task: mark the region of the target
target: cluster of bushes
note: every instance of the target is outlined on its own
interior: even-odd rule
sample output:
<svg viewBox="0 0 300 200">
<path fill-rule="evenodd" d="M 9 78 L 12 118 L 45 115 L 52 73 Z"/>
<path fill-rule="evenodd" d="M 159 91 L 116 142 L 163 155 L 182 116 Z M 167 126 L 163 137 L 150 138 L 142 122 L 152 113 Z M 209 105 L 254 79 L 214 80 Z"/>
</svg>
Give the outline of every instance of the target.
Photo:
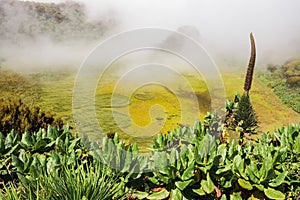
<svg viewBox="0 0 300 200">
<path fill-rule="evenodd" d="M 210 125 L 212 120 L 203 123 L 198 122 L 192 127 L 180 127 L 166 135 L 158 134 L 153 143 L 149 156 L 138 154 L 138 148 L 135 144 L 127 145 L 115 134 L 112 138 L 104 137 L 101 145 L 94 141 L 89 141 L 86 137 L 80 138 L 70 133 L 70 129 L 67 125 L 64 131 L 49 126 L 47 130 L 42 128 L 37 132 L 31 132 L 26 131 L 22 134 L 18 134 L 14 131 L 0 135 L 0 174 L 1 188 L 0 198 L 5 199 L 158 199 L 280 199 L 288 198 L 295 199 L 300 195 L 300 126 L 296 125 L 284 127 L 272 134 L 267 133 L 255 142 L 249 141 L 241 145 L 234 140 L 223 142 L 214 136 Z M 220 126 L 218 131 L 223 131 Z"/>
<path fill-rule="evenodd" d="M 16 131 L 17 133 L 21 133 L 25 131 L 33 132 L 37 132 L 41 128 L 46 128 L 50 125 L 56 125 L 62 129 L 63 123 L 60 118 L 55 119 L 53 114 L 44 111 L 38 107 L 30 106 L 22 102 L 21 99 L 12 98 L 9 100 L 0 99 L 0 130 L 3 134 L 8 133 L 12 130 Z"/>
<path fill-rule="evenodd" d="M 268 65 L 267 69 L 275 76 L 277 76 L 281 78 L 286 79 L 286 82 L 289 87 L 299 87 L 300 85 L 300 61 L 298 60 L 291 60 L 286 62 L 281 66 Z"/>
<path fill-rule="evenodd" d="M 267 68 L 269 72 L 269 73 L 260 74 L 259 77 L 266 85 L 273 89 L 274 93 L 286 104 L 294 110 L 299 113 L 300 113 L 300 95 L 299 97 L 300 90 L 300 61 L 298 60 L 290 60 L 283 64 L 282 66 L 270 65 Z"/>
</svg>

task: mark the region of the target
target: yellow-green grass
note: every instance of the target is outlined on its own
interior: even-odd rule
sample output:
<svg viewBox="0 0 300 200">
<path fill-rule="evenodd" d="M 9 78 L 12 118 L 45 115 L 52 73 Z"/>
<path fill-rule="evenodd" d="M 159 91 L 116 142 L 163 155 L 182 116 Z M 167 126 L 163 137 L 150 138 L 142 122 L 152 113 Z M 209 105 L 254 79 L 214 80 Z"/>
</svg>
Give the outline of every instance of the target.
<svg viewBox="0 0 300 200">
<path fill-rule="evenodd" d="M 158 117 L 165 118 L 158 125 L 162 125 L 163 121 L 166 121 L 161 131 L 165 133 L 176 128 L 180 122 L 180 106 L 176 97 L 176 96 L 163 87 L 158 85 L 147 85 L 149 86 L 140 88 L 135 92 L 140 94 L 150 92 L 157 98 L 155 98 L 148 100 L 135 99 L 134 94 L 130 97 L 131 101 L 129 108 L 129 114 L 134 123 L 140 126 L 145 126 L 150 123 L 153 118 Z M 260 122 L 260 130 L 265 131 L 273 131 L 277 127 L 291 123 L 296 123 L 299 121 L 300 117 L 297 113 L 283 104 L 271 90 L 254 77 L 254 82 L 250 94 L 251 100 Z M 59 80 L 48 82 L 43 88 L 43 94 L 40 104 L 44 109 L 48 109 L 54 112 L 68 122 L 72 122 L 72 105 L 72 91 L 75 78 L 73 74 Z M 230 74 L 223 71 L 222 76 L 227 99 L 233 99 L 237 92 L 241 94 L 243 93 L 243 86 L 244 78 L 243 74 Z M 200 109 L 202 111 L 199 117 L 202 118 L 209 109 L 208 101 L 210 101 L 206 86 L 200 77 L 187 76 L 195 92 L 200 96 L 199 100 L 203 99 L 207 103 L 202 105 Z M 114 89 L 116 83 L 109 82 L 103 85 L 99 85 L 96 94 L 110 94 Z M 158 104 L 161 105 L 165 110 L 165 116 L 156 116 L 156 112 L 148 114 L 151 107 Z M 186 97 L 187 102 L 189 100 L 188 96 L 192 92 L 184 89 L 180 91 L 181 97 Z M 113 109 L 125 113 L 126 108 L 115 108 Z M 189 119 L 188 121 L 191 125 L 195 119 Z M 113 131 L 113 128 L 111 128 L 103 131 Z M 117 128 L 115 130 L 121 132 Z M 100 121 L 101 123 L 101 117 L 99 117 Z"/>
<path fill-rule="evenodd" d="M 300 115 L 282 103 L 278 97 L 272 92 L 272 90 L 265 85 L 259 80 L 254 77 L 254 79 L 252 87 L 250 91 L 250 98 L 253 106 L 258 117 L 260 127 L 260 131 L 268 132 L 266 131 L 272 132 L 283 125 L 294 123 L 298 123 L 300 119 Z M 223 72 L 222 74 L 223 80 L 225 87 L 227 99 L 233 99 L 236 93 L 243 94 L 243 90 L 244 74 L 230 74 Z"/>
<path fill-rule="evenodd" d="M 122 92 L 118 93 L 120 100 L 119 104 L 110 109 L 108 102 L 103 106 L 104 101 L 110 101 L 109 96 L 114 92 L 116 84 L 115 79 L 110 79 L 99 84 L 95 93 L 97 117 L 101 126 L 106 133 L 118 132 L 127 142 L 136 142 L 145 150 L 147 146 L 152 140 L 152 136 L 159 132 L 167 133 L 177 127 L 179 123 L 192 125 L 197 118 L 203 119 L 206 112 L 210 110 L 211 99 L 205 83 L 199 76 L 185 75 L 185 77 L 191 85 L 191 88 L 178 84 L 176 91 L 171 91 L 167 88 L 157 84 L 152 84 L 143 86 L 136 89 L 128 98 L 130 105 L 128 106 L 123 97 Z M 50 111 L 60 117 L 66 122 L 74 126 L 72 115 L 72 95 L 75 78 L 75 72 L 70 73 L 53 72 L 43 74 L 39 80 L 40 93 L 41 93 L 39 101 L 35 101 L 37 105 L 41 106 L 43 110 Z M 261 131 L 273 131 L 278 127 L 291 123 L 297 123 L 300 119 L 300 115 L 295 112 L 282 103 L 274 93 L 266 86 L 254 77 L 254 82 L 250 94 L 251 100 L 258 117 Z M 230 73 L 222 72 L 222 76 L 227 99 L 233 99 L 236 93 L 243 93 L 244 74 L 240 73 Z M 191 114 L 199 108 L 200 114 L 196 117 Z M 197 108 L 194 103 L 193 93 L 199 103 Z M 121 122 L 121 126 L 115 122 L 114 117 L 117 117 Z M 184 103 L 186 106 L 184 110 L 180 103 Z M 9 95 L 6 91 L 3 95 Z M 129 125 L 133 124 L 137 126 Z M 112 111 L 116 114 L 115 116 Z"/>
</svg>

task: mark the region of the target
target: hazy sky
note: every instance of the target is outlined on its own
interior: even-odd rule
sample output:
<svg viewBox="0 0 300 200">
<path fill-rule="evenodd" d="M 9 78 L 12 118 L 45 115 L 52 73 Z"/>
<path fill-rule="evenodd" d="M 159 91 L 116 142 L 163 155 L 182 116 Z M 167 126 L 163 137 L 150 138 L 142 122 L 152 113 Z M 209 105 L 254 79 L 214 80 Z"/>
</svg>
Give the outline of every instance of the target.
<svg viewBox="0 0 300 200">
<path fill-rule="evenodd" d="M 233 58 L 237 57 L 243 60 L 247 59 L 249 52 L 249 33 L 253 31 L 257 44 L 258 58 L 258 62 L 262 65 L 269 62 L 277 62 L 292 57 L 299 57 L 300 49 L 300 0 L 76 0 L 85 4 L 87 9 L 88 15 L 91 20 L 96 19 L 106 13 L 115 17 L 119 21 L 120 25 L 116 32 L 146 27 L 156 27 L 172 29 L 176 30 L 179 27 L 185 25 L 195 26 L 199 30 L 201 37 L 201 41 L 214 58 Z M 64 2 L 59 0 L 37 0 L 40 2 Z"/>
</svg>

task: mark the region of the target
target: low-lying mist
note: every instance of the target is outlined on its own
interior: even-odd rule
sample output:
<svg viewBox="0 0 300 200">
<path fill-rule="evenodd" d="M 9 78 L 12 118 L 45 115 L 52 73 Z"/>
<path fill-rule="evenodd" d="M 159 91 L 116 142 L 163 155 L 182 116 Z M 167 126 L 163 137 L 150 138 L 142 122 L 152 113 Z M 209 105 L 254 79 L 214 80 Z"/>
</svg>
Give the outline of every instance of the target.
<svg viewBox="0 0 300 200">
<path fill-rule="evenodd" d="M 0 66 L 7 67 L 11 69 L 23 72 L 30 72 L 34 70 L 49 68 L 53 69 L 78 67 L 95 45 L 112 31 L 117 26 L 117 22 L 115 18 L 107 13 L 103 13 L 103 17 L 98 20 L 88 20 L 86 8 L 83 3 L 70 1 L 55 3 L 47 3 L 12 0 L 1 0 L 0 9 Z"/>
<path fill-rule="evenodd" d="M 296 0 L 283 1 L 279 0 L 267 0 L 263 1 L 257 0 L 248 1 L 230 0 L 221 1 L 213 0 L 166 0 L 162 1 L 154 0 L 125 0 L 121 1 L 115 0 L 78 0 L 72 1 L 50 0 L 24 1 L 18 0 L 0 0 L 0 66 L 6 66 L 16 70 L 27 71 L 34 68 L 49 67 L 55 68 L 66 67 L 79 67 L 91 50 L 101 41 L 115 34 L 133 29 L 149 27 L 164 28 L 184 33 L 201 43 L 219 67 L 232 66 L 232 62 L 247 66 L 249 51 L 249 33 L 253 32 L 256 40 L 258 53 L 257 66 L 262 67 L 269 63 L 280 64 L 290 58 L 298 58 L 300 51 L 300 14 L 298 10 L 300 2 Z"/>
</svg>

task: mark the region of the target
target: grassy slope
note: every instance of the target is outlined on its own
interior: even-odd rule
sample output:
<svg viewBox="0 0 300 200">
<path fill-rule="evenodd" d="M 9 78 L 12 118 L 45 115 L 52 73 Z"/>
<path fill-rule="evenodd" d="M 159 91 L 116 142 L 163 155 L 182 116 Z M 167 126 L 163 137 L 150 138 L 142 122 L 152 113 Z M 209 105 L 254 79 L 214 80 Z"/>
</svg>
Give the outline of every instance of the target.
<svg viewBox="0 0 300 200">
<path fill-rule="evenodd" d="M 72 119 L 72 92 L 75 75 L 73 72 L 62 73 L 56 74 L 52 72 L 40 77 L 41 96 L 39 101 L 35 102 L 45 110 L 49 110 L 61 117 L 68 123 L 73 124 Z M 300 119 L 300 115 L 295 112 L 282 103 L 276 95 L 266 86 L 254 77 L 254 83 L 251 92 L 251 99 L 254 107 L 259 119 L 262 131 L 274 131 L 277 127 L 291 123 L 297 123 Z M 229 73 L 223 72 L 222 76 L 223 76 L 224 85 L 226 90 L 227 99 L 233 99 L 234 95 L 239 91 L 240 95 L 243 91 L 243 85 L 244 77 L 242 73 Z M 143 117 L 140 116 L 141 107 L 136 105 L 138 101 L 134 102 L 129 114 L 133 114 L 135 122 L 141 125 L 147 124 L 149 120 L 149 114 L 144 112 Z M 174 117 L 166 126 L 163 131 L 171 130 L 177 126 L 178 117 Z M 147 110 L 150 106 L 160 102 L 152 102 L 145 104 L 142 110 Z M 169 104 L 178 104 L 174 98 L 170 100 Z M 8 95 L 7 91 L 1 91 L 1 95 L 4 96 Z M 171 108 L 168 110 L 171 114 L 175 110 Z M 192 80 L 193 85 L 198 81 Z M 108 91 L 110 87 L 106 88 L 102 88 Z M 165 98 L 161 98 L 162 102 Z M 168 102 L 165 103 L 167 107 Z M 189 121 L 195 120 L 193 119 Z"/>
<path fill-rule="evenodd" d="M 254 80 L 252 88 L 250 92 L 250 97 L 255 110 L 258 116 L 259 121 L 260 125 L 262 131 L 268 131 L 272 132 L 277 128 L 290 123 L 297 123 L 300 119 L 300 115 L 282 103 L 280 99 L 274 94 L 272 90 L 262 83 L 261 81 L 254 77 Z M 226 90 L 227 98 L 229 99 L 233 99 L 236 92 L 243 94 L 243 88 L 244 76 L 242 75 L 231 74 L 223 73 L 222 75 Z"/>
<path fill-rule="evenodd" d="M 295 112 L 290 108 L 283 104 L 277 96 L 273 93 L 271 89 L 266 86 L 254 77 L 253 85 L 250 93 L 252 102 L 260 122 L 261 130 L 266 131 L 274 131 L 277 127 L 291 123 L 297 123 L 300 119 L 300 115 Z M 69 122 L 71 118 L 70 118 L 72 87 L 72 83 L 74 80 L 74 76 L 70 76 L 59 80 L 60 81 L 51 82 L 43 88 L 43 92 L 41 104 L 45 109 L 48 108 L 55 112 Z M 236 92 L 242 94 L 243 90 L 243 86 L 244 76 L 241 74 L 230 74 L 225 72 L 222 74 L 226 93 L 227 99 L 233 99 Z M 138 123 L 146 123 L 149 119 L 144 119 L 146 120 L 142 122 L 140 118 Z M 172 125 L 176 126 L 176 123 L 172 123 Z M 172 126 L 168 126 L 168 128 L 172 128 Z M 149 108 L 149 105 L 145 106 Z M 63 85 L 65 87 L 60 87 Z M 134 107 L 131 109 L 135 109 Z"/>
</svg>

